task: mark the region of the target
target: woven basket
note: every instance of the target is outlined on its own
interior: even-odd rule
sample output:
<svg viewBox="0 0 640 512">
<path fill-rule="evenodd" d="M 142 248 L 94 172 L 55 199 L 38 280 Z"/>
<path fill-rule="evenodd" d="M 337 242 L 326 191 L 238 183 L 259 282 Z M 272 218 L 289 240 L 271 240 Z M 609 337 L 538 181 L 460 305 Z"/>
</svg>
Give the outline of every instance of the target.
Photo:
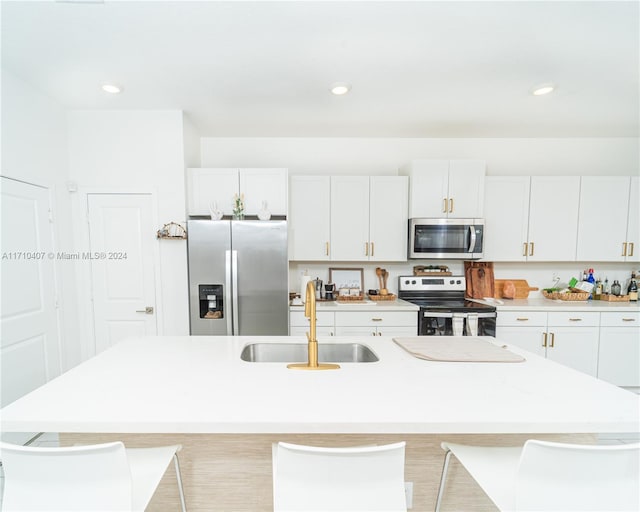
<svg viewBox="0 0 640 512">
<path fill-rule="evenodd" d="M 369 293 L 368 298 L 373 301 L 391 301 L 396 300 L 397 296 L 394 294 L 380 295 L 370 295 Z"/>
<path fill-rule="evenodd" d="M 338 301 L 345 302 L 364 301 L 364 296 L 361 294 L 359 295 L 347 295 L 339 296 L 335 299 Z"/>
<path fill-rule="evenodd" d="M 589 296 L 589 292 L 570 292 L 566 293 L 554 292 L 548 292 L 543 289 L 543 296 L 547 298 L 552 300 L 575 301 L 584 301 L 588 300 Z"/>
</svg>

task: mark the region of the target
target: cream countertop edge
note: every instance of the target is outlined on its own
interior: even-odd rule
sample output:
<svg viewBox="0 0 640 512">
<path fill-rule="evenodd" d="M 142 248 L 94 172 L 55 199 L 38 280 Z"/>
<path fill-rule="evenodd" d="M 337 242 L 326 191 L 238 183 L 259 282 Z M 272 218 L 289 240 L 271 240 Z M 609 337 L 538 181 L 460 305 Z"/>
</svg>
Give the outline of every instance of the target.
<svg viewBox="0 0 640 512">
<path fill-rule="evenodd" d="M 377 363 L 343 364 L 340 370 L 315 372 L 288 370 L 285 363 L 248 363 L 239 359 L 244 345 L 255 342 L 304 342 L 304 337 L 172 337 L 133 337 L 114 346 L 0 410 L 3 431 L 102 432 L 125 433 L 375 433 L 379 434 L 492 433 L 603 433 L 640 431 L 640 396 L 514 347 L 509 349 L 526 357 L 525 363 L 448 363 L 424 361 L 411 356 L 386 337 L 351 337 L 336 341 L 367 344 L 381 358 Z"/>
<path fill-rule="evenodd" d="M 420 308 L 416 305 L 401 299 L 397 299 L 393 301 L 379 301 L 375 303 L 353 304 L 337 304 L 336 301 L 320 301 L 316 302 L 316 307 L 317 311 L 333 311 L 337 312 L 364 311 L 418 311 Z M 304 311 L 304 305 L 290 305 L 290 312 Z"/>
<path fill-rule="evenodd" d="M 498 311 L 520 310 L 543 311 L 582 311 L 605 312 L 640 312 L 640 302 L 612 302 L 595 300 L 581 301 L 572 301 L 552 300 L 542 297 L 537 298 L 519 299 L 510 300 L 508 299 L 499 299 L 505 304 L 497 304 L 494 302 L 486 302 L 496 306 Z"/>
</svg>

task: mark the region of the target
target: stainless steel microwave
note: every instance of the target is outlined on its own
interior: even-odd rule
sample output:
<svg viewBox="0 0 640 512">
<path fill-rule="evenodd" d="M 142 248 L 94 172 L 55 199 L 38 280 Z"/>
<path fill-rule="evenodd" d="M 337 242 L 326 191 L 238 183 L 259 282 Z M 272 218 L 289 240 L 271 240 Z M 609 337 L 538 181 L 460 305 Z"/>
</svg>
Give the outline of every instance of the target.
<svg viewBox="0 0 640 512">
<path fill-rule="evenodd" d="M 415 218 L 409 220 L 409 252 L 408 257 L 412 259 L 478 259 L 483 257 L 484 219 Z"/>
</svg>

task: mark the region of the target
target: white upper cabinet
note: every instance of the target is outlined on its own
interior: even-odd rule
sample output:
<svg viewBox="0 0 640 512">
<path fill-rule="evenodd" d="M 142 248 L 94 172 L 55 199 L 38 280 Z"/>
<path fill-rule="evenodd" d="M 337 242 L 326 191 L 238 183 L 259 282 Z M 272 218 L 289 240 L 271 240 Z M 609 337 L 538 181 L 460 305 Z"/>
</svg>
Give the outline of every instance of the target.
<svg viewBox="0 0 640 512">
<path fill-rule="evenodd" d="M 531 181 L 528 234 L 527 261 L 576 261 L 576 249 L 580 176 L 563 177 L 557 176 L 532 176 Z"/>
<path fill-rule="evenodd" d="M 245 215 L 256 215 L 262 209 L 262 203 L 266 202 L 267 209 L 272 215 L 287 216 L 288 176 L 288 169 L 276 168 L 188 168 L 187 173 L 187 200 L 188 214 L 192 216 L 210 215 L 210 205 L 215 202 L 224 215 L 233 215 L 234 194 L 244 195 Z"/>
<path fill-rule="evenodd" d="M 331 176 L 331 259 L 338 261 L 368 260 L 370 251 L 369 236 L 369 176 Z"/>
<path fill-rule="evenodd" d="M 484 259 L 491 261 L 526 261 L 528 252 L 528 232 L 529 210 L 530 176 L 488 176 L 485 180 L 485 195 L 484 208 L 485 222 L 484 245 Z"/>
<path fill-rule="evenodd" d="M 409 218 L 483 218 L 484 184 L 486 165 L 484 161 L 476 160 L 414 160 L 400 170 L 400 174 L 409 176 L 410 180 L 409 207 Z"/>
<path fill-rule="evenodd" d="M 640 177 L 632 177 L 630 185 L 629 213 L 627 229 L 627 252 L 626 261 L 640 262 L 640 181 Z"/>
<path fill-rule="evenodd" d="M 291 260 L 305 261 L 330 260 L 330 213 L 331 189 L 329 176 L 292 176 L 290 180 L 290 196 L 289 201 L 290 207 L 289 224 L 289 256 Z"/>
<path fill-rule="evenodd" d="M 630 254 L 636 253 L 633 243 L 627 237 L 627 227 L 630 220 L 629 211 L 629 201 L 630 177 L 620 176 L 583 176 L 581 180 L 577 249 L 577 261 L 626 261 Z"/>
<path fill-rule="evenodd" d="M 291 259 L 301 261 L 319 261 L 323 260 L 342 261 L 406 261 L 407 227 L 408 179 L 403 176 L 292 176 L 290 181 L 289 250 Z"/>
<path fill-rule="evenodd" d="M 407 257 L 408 221 L 408 176 L 372 176 L 369 183 L 370 189 L 369 219 L 370 261 L 406 261 Z"/>
</svg>

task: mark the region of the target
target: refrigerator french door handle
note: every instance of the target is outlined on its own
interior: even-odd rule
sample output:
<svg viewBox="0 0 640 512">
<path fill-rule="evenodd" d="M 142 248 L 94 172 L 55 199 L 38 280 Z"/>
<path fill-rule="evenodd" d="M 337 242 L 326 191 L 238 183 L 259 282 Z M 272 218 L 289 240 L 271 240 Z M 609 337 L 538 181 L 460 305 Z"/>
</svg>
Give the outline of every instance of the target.
<svg viewBox="0 0 640 512">
<path fill-rule="evenodd" d="M 231 251 L 226 249 L 225 254 L 225 301 L 226 305 L 225 307 L 226 311 L 225 313 L 227 324 L 227 335 L 232 335 L 233 331 L 232 316 L 234 312 L 231 306 L 232 298 L 232 291 L 231 274 L 232 270 L 231 265 Z"/>
<path fill-rule="evenodd" d="M 473 253 L 475 249 L 476 245 L 476 235 L 475 228 L 474 224 L 469 226 L 470 234 L 470 246 L 468 251 L 469 253 Z"/>
<path fill-rule="evenodd" d="M 237 250 L 232 250 L 231 253 L 232 262 L 231 266 L 233 302 L 233 335 L 239 335 L 239 326 L 238 289 L 238 257 Z"/>
</svg>

